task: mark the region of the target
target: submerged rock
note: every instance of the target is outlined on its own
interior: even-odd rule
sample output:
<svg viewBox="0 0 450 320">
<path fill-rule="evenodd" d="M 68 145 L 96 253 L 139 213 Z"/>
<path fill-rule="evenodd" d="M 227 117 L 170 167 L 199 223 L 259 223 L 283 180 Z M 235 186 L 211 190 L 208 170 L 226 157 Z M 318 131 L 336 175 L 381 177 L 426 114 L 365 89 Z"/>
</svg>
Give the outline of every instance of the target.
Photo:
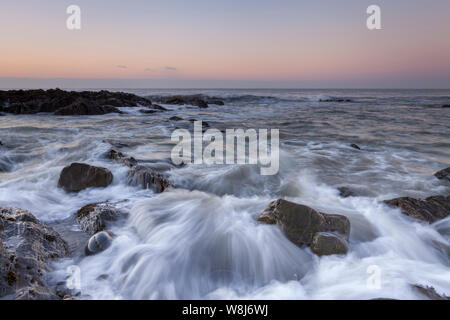
<svg viewBox="0 0 450 320">
<path fill-rule="evenodd" d="M 92 235 L 99 232 L 104 230 L 106 226 L 108 221 L 113 221 L 125 216 L 124 212 L 114 207 L 107 203 L 101 203 L 97 204 L 90 204 L 83 207 L 77 211 L 76 216 L 76 220 L 80 226 L 82 230 Z"/>
<path fill-rule="evenodd" d="M 431 300 L 450 300 L 450 297 L 445 295 L 445 294 L 442 295 L 438 294 L 434 288 L 430 286 L 415 285 L 411 285 L 414 291 L 425 297 L 426 297 Z"/>
<path fill-rule="evenodd" d="M 329 244 L 331 243 L 348 241 L 350 232 L 350 222 L 347 217 L 341 215 L 325 214 L 303 205 L 280 199 L 270 203 L 260 215 L 258 221 L 268 224 L 278 224 L 283 232 L 289 240 L 301 247 L 306 246 L 311 246 L 314 238 L 317 235 L 315 245 L 315 253 L 319 252 L 323 254 L 341 254 L 344 250 L 342 245 L 333 246 Z M 339 237 L 338 241 L 332 237 Z M 319 233 L 329 233 L 327 234 L 318 234 Z"/>
<path fill-rule="evenodd" d="M 427 198 L 424 200 L 407 197 L 402 197 L 384 201 L 387 204 L 391 206 L 400 208 L 403 213 L 413 218 L 432 223 L 445 218 L 450 214 L 450 196 L 433 196 Z"/>
<path fill-rule="evenodd" d="M 360 150 L 362 149 L 356 144 L 351 144 L 350 146 L 355 149 Z"/>
<path fill-rule="evenodd" d="M 16 208 L 0 208 L 0 297 L 9 297 L 17 299 L 58 299 L 53 289 L 48 286 L 45 280 L 45 273 L 51 260 L 57 258 L 64 257 L 68 251 L 68 247 L 65 241 L 51 228 L 43 224 L 28 211 Z"/>
<path fill-rule="evenodd" d="M 85 253 L 87 255 L 94 255 L 107 249 L 111 244 L 113 240 L 111 236 L 108 232 L 104 231 L 100 231 L 102 232 L 97 233 L 90 238 L 87 245 L 86 244 Z"/>
<path fill-rule="evenodd" d="M 223 105 L 225 104 L 221 99 L 207 97 L 199 94 L 194 95 L 185 95 L 163 96 L 156 96 L 150 97 L 159 102 L 164 104 L 175 105 L 190 105 L 197 106 L 201 108 L 208 108 L 208 104 Z"/>
<path fill-rule="evenodd" d="M 351 188 L 343 186 L 344 187 L 338 187 L 339 195 L 344 198 L 346 198 L 351 196 L 355 196 L 355 193 Z"/>
<path fill-rule="evenodd" d="M 128 173 L 128 184 L 136 186 L 140 186 L 145 189 L 151 189 L 157 193 L 161 193 L 173 185 L 161 174 L 152 169 L 138 164 L 137 160 L 132 157 L 130 157 L 115 149 L 110 149 L 107 155 L 110 159 L 121 162 L 128 166 L 130 169 Z"/>
<path fill-rule="evenodd" d="M 106 187 L 112 183 L 113 179 L 113 175 L 107 168 L 97 167 L 82 163 L 72 163 L 71 165 L 64 168 L 61 173 L 59 179 L 58 186 L 62 188 L 68 192 L 78 192 L 87 188 L 94 187 Z"/>
<path fill-rule="evenodd" d="M 450 181 L 450 167 L 447 168 L 439 171 L 434 174 L 438 179 L 445 179 L 449 181 Z"/>
</svg>

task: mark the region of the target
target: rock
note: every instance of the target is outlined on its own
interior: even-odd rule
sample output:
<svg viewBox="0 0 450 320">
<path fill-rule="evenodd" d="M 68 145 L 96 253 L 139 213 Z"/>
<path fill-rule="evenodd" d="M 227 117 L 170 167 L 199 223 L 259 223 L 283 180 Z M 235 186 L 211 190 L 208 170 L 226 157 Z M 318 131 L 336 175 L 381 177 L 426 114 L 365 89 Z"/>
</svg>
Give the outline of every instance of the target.
<svg viewBox="0 0 450 320">
<path fill-rule="evenodd" d="M 445 179 L 449 181 L 450 181 L 450 167 L 447 168 L 439 171 L 434 174 L 438 179 Z"/>
<path fill-rule="evenodd" d="M 433 287 L 429 286 L 415 285 L 411 285 L 414 291 L 425 297 L 426 297 L 431 300 L 450 300 L 450 297 L 445 295 L 446 294 L 440 295 L 439 295 Z"/>
<path fill-rule="evenodd" d="M 402 197 L 384 201 L 387 204 L 393 207 L 399 207 L 403 213 L 413 218 L 432 223 L 445 218 L 450 214 L 450 196 L 433 196 L 427 198 L 424 200 L 407 197 Z"/>
<path fill-rule="evenodd" d="M 107 249 L 111 244 L 113 240 L 111 236 L 108 232 L 104 231 L 100 231 L 102 232 L 97 233 L 90 238 L 86 247 L 85 251 L 86 255 L 94 255 Z"/>
<path fill-rule="evenodd" d="M 169 118 L 169 120 L 174 121 L 182 121 L 183 119 L 177 116 L 173 116 Z"/>
<path fill-rule="evenodd" d="M 175 105 L 190 105 L 197 106 L 201 108 L 207 108 L 208 106 L 208 102 L 204 99 L 202 95 L 177 95 L 173 96 L 162 96 L 152 97 L 150 98 L 155 99 L 159 102 L 164 104 Z M 216 98 L 215 102 L 219 104 L 219 102 Z"/>
<path fill-rule="evenodd" d="M 212 99 L 208 99 L 207 102 L 209 104 L 211 104 L 223 106 L 225 103 L 221 100 L 214 98 L 210 98 Z"/>
<path fill-rule="evenodd" d="M 108 105 L 102 106 L 94 101 L 90 101 L 84 98 L 80 98 L 73 103 L 65 107 L 58 109 L 53 113 L 56 115 L 100 115 L 110 113 L 123 113 L 115 107 Z"/>
<path fill-rule="evenodd" d="M 351 144 L 350 146 L 355 149 L 360 150 L 362 149 L 356 144 Z"/>
<path fill-rule="evenodd" d="M 92 235 L 104 230 L 106 226 L 108 221 L 114 221 L 121 217 L 125 217 L 125 213 L 113 207 L 107 203 L 102 203 L 98 204 L 90 204 L 83 207 L 77 211 L 76 216 L 76 220 L 80 226 L 82 230 Z"/>
<path fill-rule="evenodd" d="M 132 94 L 120 92 L 98 91 L 84 91 L 80 92 L 72 91 L 65 91 L 58 89 L 51 89 L 46 91 L 42 90 L 20 90 L 0 91 L 0 101 L 7 102 L 6 106 L 1 107 L 1 111 L 9 113 L 22 114 L 29 114 L 41 112 L 51 112 L 60 115 L 94 115 L 114 112 L 121 113 L 116 107 L 134 107 L 139 105 L 161 110 L 166 110 L 159 106 L 153 106 L 150 100 Z"/>
<path fill-rule="evenodd" d="M 107 157 L 113 160 L 122 162 L 130 168 L 128 175 L 128 182 L 130 185 L 139 186 L 145 189 L 152 189 L 155 193 L 160 193 L 173 186 L 164 176 L 152 169 L 138 164 L 138 162 L 133 157 L 129 157 L 119 151 L 115 149 L 111 149 L 108 153 Z"/>
<path fill-rule="evenodd" d="M 442 108 L 450 108 L 450 105 L 446 104 L 448 105 L 443 105 Z"/>
<path fill-rule="evenodd" d="M 141 113 L 146 114 L 152 114 L 157 112 L 159 111 L 147 109 L 142 109 L 138 111 Z"/>
<path fill-rule="evenodd" d="M 338 187 L 339 195 L 344 198 L 350 197 L 351 196 L 355 196 L 355 194 L 353 190 L 351 188 L 343 186 L 344 187 Z"/>
<path fill-rule="evenodd" d="M 51 228 L 43 224 L 28 211 L 16 208 L 0 208 L 0 297 L 7 297 L 19 299 L 58 299 L 53 289 L 47 285 L 45 278 L 45 274 L 52 259 L 64 257 L 68 251 L 68 247 L 65 241 Z"/>
<path fill-rule="evenodd" d="M 325 232 L 317 232 L 314 236 L 311 245 L 311 251 L 317 255 L 320 256 L 336 254 L 346 254 L 348 251 L 348 245 L 346 241 L 339 236 L 331 233 Z"/>
<path fill-rule="evenodd" d="M 78 192 L 87 188 L 93 187 L 98 188 L 106 187 L 112 183 L 113 179 L 113 175 L 109 170 L 105 168 L 92 166 L 87 164 L 79 163 L 72 163 L 71 165 L 64 168 L 61 173 L 59 179 L 58 186 L 62 188 L 68 192 Z"/>
<path fill-rule="evenodd" d="M 335 233 L 340 235 L 343 241 L 348 241 L 350 232 L 350 223 L 347 217 L 340 215 L 325 214 L 303 205 L 280 199 L 270 203 L 260 215 L 258 221 L 268 224 L 278 224 L 281 229 L 289 240 L 301 247 L 311 245 L 316 234 L 322 232 Z M 329 243 L 330 240 L 323 235 L 319 236 L 319 244 L 325 243 Z M 334 253 L 341 253 L 343 250 L 339 250 Z"/>
</svg>

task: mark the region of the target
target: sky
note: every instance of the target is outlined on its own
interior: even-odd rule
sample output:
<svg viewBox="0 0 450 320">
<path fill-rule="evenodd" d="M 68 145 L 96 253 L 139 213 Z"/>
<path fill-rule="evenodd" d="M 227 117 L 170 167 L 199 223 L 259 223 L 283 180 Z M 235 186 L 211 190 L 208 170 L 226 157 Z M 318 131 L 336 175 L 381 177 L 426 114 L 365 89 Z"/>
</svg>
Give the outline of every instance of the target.
<svg viewBox="0 0 450 320">
<path fill-rule="evenodd" d="M 430 88 L 450 89 L 450 0 L 315 0 L 135 0 L 131 1 L 107 0 L 0 0 L 0 88 L 47 88 L 51 87 L 72 88 Z M 367 7 L 373 4 L 380 6 L 382 30 L 370 30 L 366 27 Z M 67 7 L 74 4 L 81 8 L 81 30 L 67 30 Z"/>
</svg>

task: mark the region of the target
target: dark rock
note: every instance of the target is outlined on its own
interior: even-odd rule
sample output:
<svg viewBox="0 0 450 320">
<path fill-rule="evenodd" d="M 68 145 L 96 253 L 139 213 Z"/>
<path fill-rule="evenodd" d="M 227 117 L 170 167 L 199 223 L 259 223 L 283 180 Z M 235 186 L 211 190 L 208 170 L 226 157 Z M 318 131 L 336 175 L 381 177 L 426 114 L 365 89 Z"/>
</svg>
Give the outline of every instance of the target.
<svg viewBox="0 0 450 320">
<path fill-rule="evenodd" d="M 64 168 L 61 173 L 59 179 L 58 186 L 64 189 L 68 192 L 78 192 L 84 189 L 92 187 L 97 187 L 99 188 L 106 187 L 112 183 L 113 179 L 113 175 L 109 170 L 105 168 L 92 166 L 87 164 L 79 163 L 72 163 L 71 165 Z"/>
<path fill-rule="evenodd" d="M 445 294 L 442 295 L 438 294 L 434 288 L 430 286 L 415 285 L 411 285 L 414 291 L 425 297 L 426 297 L 431 300 L 450 300 L 450 297 L 445 295 Z"/>
<path fill-rule="evenodd" d="M 201 108 L 207 108 L 208 106 L 208 102 L 203 99 L 202 95 L 177 95 L 173 96 L 166 96 L 152 97 L 152 99 L 156 99 L 159 102 L 164 104 L 175 105 L 190 105 L 197 106 Z"/>
<path fill-rule="evenodd" d="M 344 187 L 338 187 L 339 194 L 341 197 L 346 198 L 351 196 L 355 196 L 355 194 L 353 190 L 348 187 L 342 186 Z"/>
<path fill-rule="evenodd" d="M 399 207 L 403 213 L 413 218 L 432 223 L 445 218 L 450 214 L 450 196 L 433 196 L 427 198 L 424 200 L 407 197 L 402 197 L 384 201 L 387 204 L 394 207 Z"/>
<path fill-rule="evenodd" d="M 111 244 L 113 240 L 111 236 L 108 232 L 104 231 L 100 231 L 102 232 L 97 233 L 90 238 L 86 246 L 85 250 L 85 254 L 88 255 L 94 255 L 107 249 Z"/>
<path fill-rule="evenodd" d="M 448 105 L 443 105 L 442 108 L 450 108 L 450 105 L 446 104 Z"/>
<path fill-rule="evenodd" d="M 119 151 L 115 149 L 111 149 L 108 153 L 108 158 L 117 161 L 121 162 L 128 166 L 130 169 L 128 173 L 128 182 L 130 185 L 139 186 L 145 189 L 152 189 L 155 193 L 160 193 L 173 186 L 164 176 L 152 169 L 138 164 L 138 162 L 132 157 L 127 156 Z"/>
<path fill-rule="evenodd" d="M 67 254 L 68 250 L 66 242 L 51 228 L 43 224 L 28 211 L 16 208 L 0 208 L 0 297 L 9 297 L 19 299 L 56 299 L 58 298 L 53 289 L 46 284 L 45 274 L 52 259 L 63 257 Z"/>
<path fill-rule="evenodd" d="M 150 100 L 136 95 L 122 92 L 97 91 L 84 91 L 80 92 L 72 91 L 65 91 L 58 89 L 51 89 L 46 91 L 42 90 L 20 90 L 0 91 L 0 101 L 4 101 L 0 111 L 9 113 L 22 114 L 31 114 L 41 112 L 55 112 L 59 115 L 94 115 L 114 112 L 121 113 L 116 107 L 122 107 L 147 106 L 156 110 L 164 110 L 164 108 L 157 106 L 153 106 Z"/>
<path fill-rule="evenodd" d="M 289 240 L 301 247 L 306 246 L 311 246 L 314 237 L 317 233 L 326 232 L 339 234 L 343 241 L 348 241 L 350 232 L 350 223 L 347 217 L 340 215 L 324 214 L 306 206 L 280 199 L 270 203 L 260 215 L 258 221 L 268 224 L 278 224 L 281 229 Z M 320 236 L 318 244 L 327 243 L 332 240 L 325 239 L 325 236 Z M 342 249 L 335 252 L 340 253 Z"/>
<path fill-rule="evenodd" d="M 223 106 L 225 103 L 221 100 L 213 98 L 209 99 L 207 101 L 208 104 L 211 104 Z"/>
<path fill-rule="evenodd" d="M 100 203 L 98 204 L 90 204 L 83 207 L 76 213 L 76 220 L 80 226 L 82 230 L 92 235 L 104 230 L 106 226 L 108 221 L 114 221 L 120 218 L 125 216 L 125 213 L 121 211 L 107 203 Z"/>
<path fill-rule="evenodd" d="M 449 181 L 450 181 L 450 167 L 447 168 L 439 171 L 434 174 L 438 179 L 445 179 Z"/>
<path fill-rule="evenodd" d="M 159 111 L 148 109 L 143 109 L 139 110 L 140 113 L 147 114 L 152 114 L 157 112 Z"/>
<path fill-rule="evenodd" d="M 350 146 L 355 149 L 360 150 L 362 149 L 356 144 L 351 144 Z"/>
<path fill-rule="evenodd" d="M 169 120 L 174 121 L 182 121 L 183 119 L 177 116 L 173 116 L 169 118 Z"/>
<path fill-rule="evenodd" d="M 335 234 L 330 233 L 326 232 L 317 232 L 314 236 L 311 245 L 311 251 L 317 255 L 320 256 L 336 254 L 346 254 L 348 251 L 348 245 L 346 240 Z"/>
</svg>

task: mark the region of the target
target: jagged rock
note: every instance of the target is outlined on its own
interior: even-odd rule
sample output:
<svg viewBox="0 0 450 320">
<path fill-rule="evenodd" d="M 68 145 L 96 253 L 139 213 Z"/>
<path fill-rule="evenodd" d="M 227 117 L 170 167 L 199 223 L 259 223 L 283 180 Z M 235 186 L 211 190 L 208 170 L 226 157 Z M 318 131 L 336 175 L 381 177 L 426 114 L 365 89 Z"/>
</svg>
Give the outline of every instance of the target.
<svg viewBox="0 0 450 320">
<path fill-rule="evenodd" d="M 68 247 L 65 241 L 51 228 L 43 224 L 28 211 L 16 208 L 0 208 L 0 297 L 7 297 L 19 299 L 58 299 L 53 289 L 48 286 L 45 280 L 45 272 L 48 268 L 49 262 L 53 259 L 62 257 L 66 255 L 68 251 Z"/>
<path fill-rule="evenodd" d="M 76 101 L 68 106 L 59 109 L 54 112 L 55 115 L 100 115 L 110 113 L 123 113 L 113 106 L 107 105 L 102 106 L 95 102 L 90 101 L 81 98 Z"/>
<path fill-rule="evenodd" d="M 281 229 L 289 240 L 301 247 L 311 245 L 316 234 L 325 232 L 338 234 L 344 241 L 348 241 L 350 232 L 350 223 L 347 217 L 341 215 L 327 214 L 322 213 L 306 206 L 281 199 L 270 203 L 260 215 L 258 221 L 268 224 L 278 224 Z M 321 243 L 327 243 L 332 240 L 325 238 L 325 235 L 319 235 L 317 245 L 326 246 Z M 341 253 L 340 246 L 335 253 Z M 327 249 L 330 246 L 326 245 Z"/>
<path fill-rule="evenodd" d="M 119 151 L 115 149 L 110 149 L 107 155 L 110 159 L 121 162 L 128 166 L 130 169 L 128 173 L 128 184 L 136 186 L 140 186 L 145 189 L 152 189 L 155 193 L 160 193 L 172 186 L 171 184 L 164 176 L 150 168 L 138 164 L 138 162 L 132 157 L 127 156 Z"/>
<path fill-rule="evenodd" d="M 311 245 L 311 251 L 317 255 L 320 256 L 336 254 L 346 254 L 348 251 L 348 246 L 347 241 L 343 239 L 338 235 L 326 232 L 317 232 L 314 236 Z"/>
<path fill-rule="evenodd" d="M 113 179 L 113 175 L 107 168 L 97 167 L 82 163 L 73 163 L 69 166 L 65 167 L 62 171 L 60 175 L 58 186 L 62 188 L 68 192 L 78 192 L 84 189 L 92 187 L 106 187 L 112 183 Z"/>
<path fill-rule="evenodd" d="M 415 285 L 411 285 L 412 288 L 417 292 L 423 296 L 426 297 L 431 300 L 450 300 L 450 297 L 445 295 L 445 294 L 442 295 L 438 294 L 434 288 L 430 286 Z"/>
<path fill-rule="evenodd" d="M 108 221 L 114 221 L 120 218 L 126 216 L 124 212 L 114 207 L 107 203 L 100 203 L 98 204 L 90 204 L 83 207 L 77 211 L 76 216 L 76 220 L 80 226 L 82 230 L 92 235 L 99 232 L 104 230 L 106 226 Z"/>
<path fill-rule="evenodd" d="M 102 232 L 97 233 L 90 238 L 86 246 L 85 250 L 85 254 L 88 255 L 94 255 L 107 249 L 111 244 L 113 240 L 111 236 L 108 232 L 104 231 L 100 231 Z"/>
<path fill-rule="evenodd" d="M 450 181 L 450 167 L 447 168 L 439 171 L 434 174 L 438 179 L 445 179 L 449 181 Z"/>
<path fill-rule="evenodd" d="M 450 214 L 450 196 L 433 196 L 427 198 L 424 200 L 407 197 L 403 197 L 383 201 L 387 204 L 394 207 L 399 207 L 403 213 L 413 218 L 432 223 L 445 218 Z"/>
</svg>

